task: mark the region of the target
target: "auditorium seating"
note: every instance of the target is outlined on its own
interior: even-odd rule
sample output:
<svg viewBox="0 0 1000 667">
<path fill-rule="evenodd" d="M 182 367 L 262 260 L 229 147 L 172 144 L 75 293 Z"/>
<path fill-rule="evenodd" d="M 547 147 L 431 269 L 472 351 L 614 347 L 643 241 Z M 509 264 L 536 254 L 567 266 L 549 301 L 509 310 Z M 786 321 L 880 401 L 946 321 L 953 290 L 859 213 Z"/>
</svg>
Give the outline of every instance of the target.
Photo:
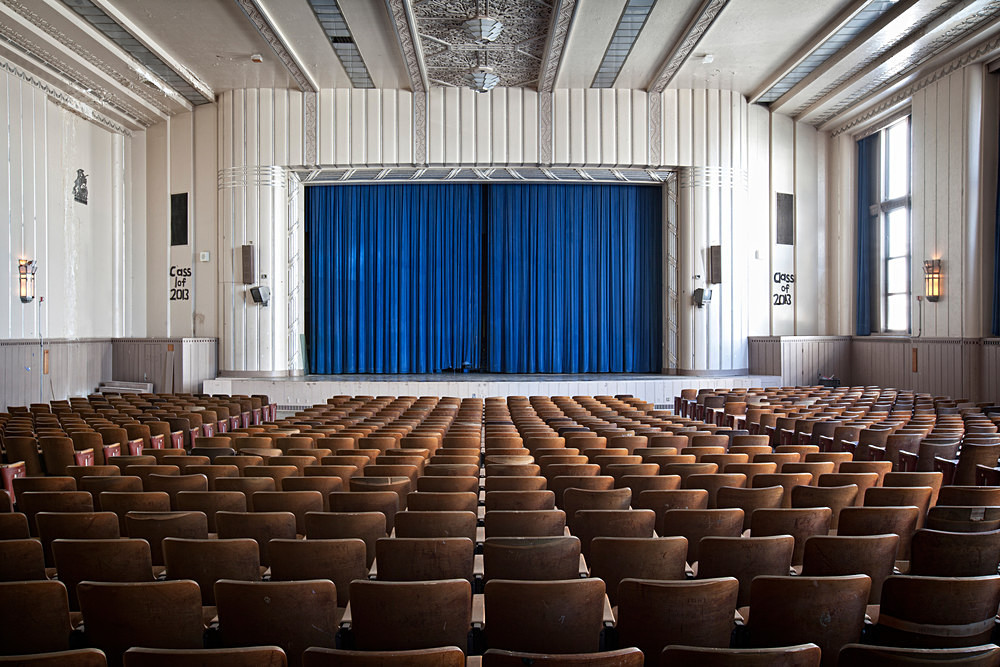
<svg viewBox="0 0 1000 667">
<path fill-rule="evenodd" d="M 0 512 L 0 652 L 38 655 L 96 646 L 112 664 L 210 664 L 360 664 L 465 664 L 502 665 L 521 653 L 541 664 L 582 654 L 574 664 L 628 664 L 641 648 L 647 664 L 687 664 L 848 664 L 841 655 L 902 657 L 867 644 L 936 651 L 972 646 L 964 655 L 990 661 L 999 579 L 1000 492 L 969 464 L 1000 469 L 981 441 L 994 416 L 974 407 L 956 415 L 942 398 L 885 389 L 799 387 L 694 392 L 671 414 L 632 397 L 517 397 L 477 399 L 342 396 L 278 419 L 264 399 L 180 396 L 105 397 L 70 404 L 99 438 L 104 466 L 50 446 L 35 413 L 0 416 L 6 456 L 25 454 L 25 438 L 33 440 L 39 466 L 11 483 L 12 503 Z M 919 463 L 920 447 L 945 436 L 959 439 L 952 459 Z M 143 601 L 159 605 L 151 616 L 128 611 Z M 232 419 L 211 408 L 232 405 Z M 170 636 L 150 638 L 154 625 Z"/>
</svg>

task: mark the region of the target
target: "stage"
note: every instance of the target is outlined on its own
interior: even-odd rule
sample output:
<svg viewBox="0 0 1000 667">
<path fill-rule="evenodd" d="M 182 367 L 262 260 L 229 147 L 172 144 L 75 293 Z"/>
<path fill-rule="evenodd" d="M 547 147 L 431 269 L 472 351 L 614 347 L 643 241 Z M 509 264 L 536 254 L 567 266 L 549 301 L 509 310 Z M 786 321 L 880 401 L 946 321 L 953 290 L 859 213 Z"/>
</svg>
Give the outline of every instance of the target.
<svg viewBox="0 0 1000 667">
<path fill-rule="evenodd" d="M 684 388 L 764 387 L 780 385 L 780 376 L 752 375 L 686 376 L 651 374 L 525 374 L 441 373 L 442 374 L 398 375 L 352 374 L 346 375 L 308 375 L 284 378 L 262 377 L 220 377 L 204 382 L 203 392 L 210 394 L 265 394 L 284 411 L 293 411 L 319 403 L 334 395 L 440 396 L 473 397 L 522 395 L 606 395 L 629 394 L 653 403 L 659 408 L 672 408 L 674 397 Z"/>
</svg>

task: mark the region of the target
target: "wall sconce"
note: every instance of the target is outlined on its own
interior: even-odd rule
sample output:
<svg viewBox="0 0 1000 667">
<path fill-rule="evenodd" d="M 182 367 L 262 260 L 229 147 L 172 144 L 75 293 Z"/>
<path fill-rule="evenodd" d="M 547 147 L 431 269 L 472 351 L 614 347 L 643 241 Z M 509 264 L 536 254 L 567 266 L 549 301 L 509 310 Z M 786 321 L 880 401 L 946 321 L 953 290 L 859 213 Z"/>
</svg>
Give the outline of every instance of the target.
<svg viewBox="0 0 1000 667">
<path fill-rule="evenodd" d="M 941 262 L 940 258 L 939 259 L 925 260 L 923 264 L 925 288 L 925 296 L 928 301 L 933 302 L 937 302 L 940 298 L 942 285 Z"/>
<path fill-rule="evenodd" d="M 29 303 L 34 300 L 35 292 L 34 276 L 37 270 L 37 264 L 36 260 L 20 259 L 18 261 L 19 293 L 21 303 Z"/>
<path fill-rule="evenodd" d="M 712 289 L 698 288 L 692 292 L 692 301 L 696 307 L 701 308 L 711 302 L 712 294 Z"/>
</svg>

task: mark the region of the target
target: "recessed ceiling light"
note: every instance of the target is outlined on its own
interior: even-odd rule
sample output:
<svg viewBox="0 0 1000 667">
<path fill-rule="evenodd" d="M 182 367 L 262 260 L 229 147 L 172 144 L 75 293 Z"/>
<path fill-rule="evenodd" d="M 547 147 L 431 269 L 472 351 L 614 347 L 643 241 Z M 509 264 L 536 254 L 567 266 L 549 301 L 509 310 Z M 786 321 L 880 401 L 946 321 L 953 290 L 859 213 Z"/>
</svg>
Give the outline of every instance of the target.
<svg viewBox="0 0 1000 667">
<path fill-rule="evenodd" d="M 710 54 L 704 54 L 699 57 L 701 64 L 710 64 L 714 62 L 714 55 L 709 53 Z"/>
<path fill-rule="evenodd" d="M 257 53 L 250 55 L 250 60 L 254 63 L 261 63 L 263 62 L 263 58 L 261 54 L 255 54 Z"/>
</svg>

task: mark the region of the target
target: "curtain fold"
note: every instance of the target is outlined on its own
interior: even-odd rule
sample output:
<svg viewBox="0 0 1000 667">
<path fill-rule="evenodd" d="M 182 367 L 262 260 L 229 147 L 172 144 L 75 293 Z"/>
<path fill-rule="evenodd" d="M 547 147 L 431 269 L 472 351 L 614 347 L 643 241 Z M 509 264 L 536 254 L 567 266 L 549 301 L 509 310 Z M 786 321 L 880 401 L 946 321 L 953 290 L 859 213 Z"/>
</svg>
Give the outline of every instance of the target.
<svg viewBox="0 0 1000 667">
<path fill-rule="evenodd" d="M 481 186 L 458 184 L 434 185 L 315 186 L 307 188 L 306 219 L 309 248 L 309 360 L 312 373 L 427 373 L 480 367 L 480 336 L 482 204 Z"/>
<path fill-rule="evenodd" d="M 662 195 L 659 188 L 617 185 L 555 185 L 493 184 L 489 186 L 486 261 L 486 369 L 491 372 L 524 373 L 657 372 L 661 369 L 661 221 Z"/>
<path fill-rule="evenodd" d="M 993 336 L 1000 336 L 1000 165 L 998 165 L 997 176 L 996 208 L 995 213 L 995 238 L 994 261 L 993 294 L 993 307 L 991 332 Z"/>
<path fill-rule="evenodd" d="M 878 214 L 872 214 L 871 207 L 879 202 L 879 170 L 880 145 L 878 133 L 858 141 L 857 239 L 856 248 L 857 262 L 856 285 L 856 335 L 870 335 L 872 331 L 872 314 L 873 290 L 877 287 L 872 283 L 876 260 L 873 256 L 873 236 L 878 226 Z"/>
</svg>

